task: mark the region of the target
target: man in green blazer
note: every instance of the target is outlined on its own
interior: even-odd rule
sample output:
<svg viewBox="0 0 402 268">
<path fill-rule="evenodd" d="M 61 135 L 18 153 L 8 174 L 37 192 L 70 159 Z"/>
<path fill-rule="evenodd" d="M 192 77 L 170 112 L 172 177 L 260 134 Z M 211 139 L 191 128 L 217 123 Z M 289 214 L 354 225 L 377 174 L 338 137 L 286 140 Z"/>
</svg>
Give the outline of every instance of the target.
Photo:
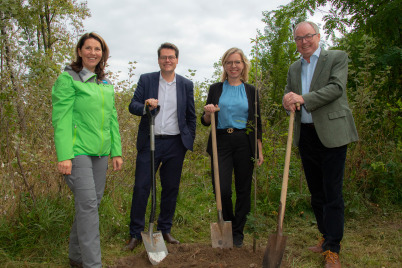
<svg viewBox="0 0 402 268">
<path fill-rule="evenodd" d="M 340 242 L 343 236 L 344 226 L 344 203 L 342 195 L 343 176 L 347 150 L 347 144 L 359 140 L 352 114 L 348 104 L 346 89 L 348 66 L 348 58 L 346 53 L 342 51 L 331 50 L 327 51 L 319 47 L 320 35 L 318 26 L 311 22 L 301 22 L 294 28 L 294 36 L 298 51 L 302 57 L 290 66 L 287 77 L 287 83 L 283 100 L 283 107 L 289 111 L 297 111 L 295 118 L 294 131 L 294 143 L 299 149 L 307 182 L 311 195 L 311 203 L 317 222 L 318 228 L 323 236 L 317 246 L 308 248 L 325 256 L 325 267 L 341 267 L 339 258 Z M 299 103 L 300 107 L 295 106 Z"/>
</svg>

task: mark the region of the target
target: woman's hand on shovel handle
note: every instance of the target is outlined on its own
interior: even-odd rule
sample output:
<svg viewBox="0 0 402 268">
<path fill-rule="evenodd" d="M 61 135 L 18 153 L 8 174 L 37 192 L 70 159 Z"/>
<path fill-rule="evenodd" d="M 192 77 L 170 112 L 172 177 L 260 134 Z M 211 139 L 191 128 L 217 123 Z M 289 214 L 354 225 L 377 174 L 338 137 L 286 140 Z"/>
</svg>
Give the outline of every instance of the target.
<svg viewBox="0 0 402 268">
<path fill-rule="evenodd" d="M 206 105 L 204 107 L 205 115 L 206 115 L 210 116 L 212 112 L 213 113 L 216 112 L 219 108 L 217 104 L 215 105 L 211 104 Z"/>
<path fill-rule="evenodd" d="M 216 105 L 210 104 L 204 106 L 204 113 L 205 111 L 204 117 L 204 121 L 209 124 L 210 122 L 211 124 L 211 114 L 217 111 L 219 111 L 219 108 L 217 104 Z"/>
</svg>

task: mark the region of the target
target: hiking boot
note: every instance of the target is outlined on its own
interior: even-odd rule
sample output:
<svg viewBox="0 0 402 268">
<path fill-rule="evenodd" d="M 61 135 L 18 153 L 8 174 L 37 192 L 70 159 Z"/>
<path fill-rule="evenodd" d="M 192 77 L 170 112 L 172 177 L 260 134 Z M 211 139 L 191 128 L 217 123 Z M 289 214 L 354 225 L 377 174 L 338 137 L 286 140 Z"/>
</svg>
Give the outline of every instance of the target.
<svg viewBox="0 0 402 268">
<path fill-rule="evenodd" d="M 128 241 L 126 245 L 123 249 L 125 251 L 131 251 L 138 246 L 142 244 L 142 240 L 138 239 L 134 237 L 135 238 L 132 238 Z"/>
<path fill-rule="evenodd" d="M 164 240 L 169 243 L 172 244 L 180 244 L 180 242 L 173 237 L 170 233 L 165 233 L 163 234 L 162 235 Z"/>
<path fill-rule="evenodd" d="M 322 246 L 325 240 L 323 237 L 321 237 L 316 245 L 308 248 L 311 251 L 315 253 L 323 253 L 323 249 Z"/>
<path fill-rule="evenodd" d="M 341 265 L 338 253 L 332 252 L 329 250 L 326 251 L 321 254 L 324 256 L 325 266 L 323 267 L 328 268 L 341 268 Z"/>
</svg>

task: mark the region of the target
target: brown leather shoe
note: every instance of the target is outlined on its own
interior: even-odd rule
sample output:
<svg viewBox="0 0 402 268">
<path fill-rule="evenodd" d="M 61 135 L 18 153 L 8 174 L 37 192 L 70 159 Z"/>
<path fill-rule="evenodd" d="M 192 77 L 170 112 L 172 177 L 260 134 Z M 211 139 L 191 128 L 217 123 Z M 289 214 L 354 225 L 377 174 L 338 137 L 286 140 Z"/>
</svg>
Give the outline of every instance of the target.
<svg viewBox="0 0 402 268">
<path fill-rule="evenodd" d="M 167 233 L 163 234 L 163 237 L 165 241 L 171 244 L 180 244 L 180 242 L 174 238 L 173 237 L 170 233 Z"/>
<path fill-rule="evenodd" d="M 315 253 L 323 253 L 323 251 L 322 246 L 325 240 L 323 237 L 321 237 L 316 245 L 308 248 L 311 251 Z"/>
<path fill-rule="evenodd" d="M 325 268 L 341 268 L 341 264 L 340 262 L 339 255 L 336 253 L 329 250 L 326 251 L 321 254 L 324 256 L 325 260 Z"/>
<path fill-rule="evenodd" d="M 126 246 L 122 249 L 126 251 L 131 251 L 142 243 L 142 240 L 135 238 L 131 238 L 128 242 Z"/>
<path fill-rule="evenodd" d="M 81 262 L 75 261 L 71 259 L 69 259 L 70 266 L 73 268 L 83 268 L 83 264 Z"/>
</svg>

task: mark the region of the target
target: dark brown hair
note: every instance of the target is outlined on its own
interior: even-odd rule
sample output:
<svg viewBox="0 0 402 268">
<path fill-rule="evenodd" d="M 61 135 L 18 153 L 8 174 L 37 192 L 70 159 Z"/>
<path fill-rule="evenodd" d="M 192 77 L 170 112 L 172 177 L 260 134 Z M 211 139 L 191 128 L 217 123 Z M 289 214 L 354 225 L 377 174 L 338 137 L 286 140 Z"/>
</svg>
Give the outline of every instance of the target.
<svg viewBox="0 0 402 268">
<path fill-rule="evenodd" d="M 160 56 L 160 51 L 163 49 L 171 49 L 175 50 L 175 54 L 176 58 L 179 58 L 179 50 L 175 45 L 171 43 L 166 42 L 162 44 L 161 44 L 160 48 L 159 46 L 157 53 L 158 51 L 158 59 Z"/>
<path fill-rule="evenodd" d="M 100 61 L 95 68 L 95 73 L 97 76 L 98 80 L 102 80 L 105 76 L 105 72 L 104 72 L 106 65 L 106 63 L 109 57 L 109 49 L 106 43 L 103 38 L 99 35 L 93 32 L 89 33 L 85 33 L 79 40 L 76 46 L 75 50 L 76 58 L 71 64 L 72 69 L 76 72 L 80 72 L 83 68 L 82 62 L 82 58 L 79 56 L 78 49 L 82 49 L 83 46 L 86 40 L 92 38 L 98 41 L 101 45 L 102 53 L 102 57 Z"/>
</svg>

